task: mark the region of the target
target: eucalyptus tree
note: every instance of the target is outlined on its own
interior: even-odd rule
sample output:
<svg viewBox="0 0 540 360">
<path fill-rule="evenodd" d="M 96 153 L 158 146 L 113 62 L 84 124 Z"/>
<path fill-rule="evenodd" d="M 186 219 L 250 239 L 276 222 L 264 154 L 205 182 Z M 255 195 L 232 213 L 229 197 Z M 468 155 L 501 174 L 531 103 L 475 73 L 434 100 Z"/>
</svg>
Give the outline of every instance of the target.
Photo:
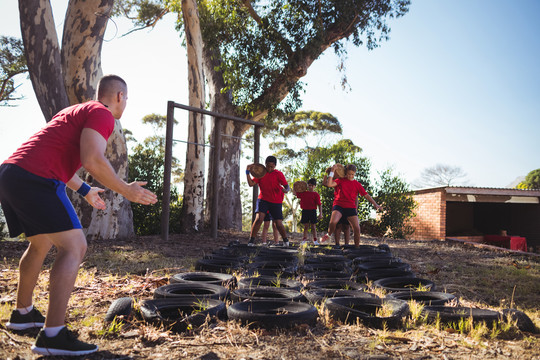
<svg viewBox="0 0 540 360">
<path fill-rule="evenodd" d="M 349 44 L 373 49 L 389 38 L 388 19 L 402 16 L 408 12 L 410 0 L 296 0 L 290 1 L 278 0 L 268 1 L 209 0 L 197 2 L 200 24 L 205 78 L 208 89 L 209 106 L 212 111 L 261 121 L 277 112 L 292 113 L 301 106 L 301 95 L 305 86 L 300 80 L 314 61 L 325 51 L 331 47 L 344 62 Z M 241 228 L 240 180 L 240 141 L 233 140 L 243 136 L 249 128 L 248 125 L 226 121 L 219 131 L 226 135 L 226 140 L 219 145 L 221 167 L 216 173 L 209 171 L 206 194 L 212 194 L 213 178 L 217 177 L 220 194 L 218 199 L 208 198 L 206 202 L 207 209 L 212 208 L 213 201 L 220 201 L 219 208 L 228 209 L 219 213 L 219 227 L 224 228 Z M 178 12 L 183 10 L 179 0 L 127 0 L 119 3 L 123 13 L 133 18 L 137 26 L 141 28 L 152 26 L 169 11 Z M 178 15 L 179 24 L 178 28 L 183 29 L 183 17 Z M 210 164 L 216 149 L 210 149 Z"/>
<path fill-rule="evenodd" d="M 93 99 L 96 91 L 97 82 L 102 75 L 101 64 L 101 50 L 106 26 L 112 10 L 114 0 L 70 0 L 64 20 L 62 43 L 60 47 L 53 16 L 50 0 L 19 0 L 19 13 L 25 56 L 30 77 L 36 97 L 44 117 L 47 122 L 60 110 L 70 105 Z M 90 206 L 75 193 L 72 199 L 88 238 L 121 238 L 130 237 L 134 234 L 130 203 L 120 195 L 108 190 L 103 195 L 108 210 L 98 211 Z M 106 153 L 113 167 L 121 177 L 127 180 L 127 149 L 120 122 L 116 121 L 115 129 L 108 142 Z M 78 174 L 94 185 L 101 186 L 83 172 Z"/>
<path fill-rule="evenodd" d="M 21 40 L 13 37 L 0 36 L 0 106 L 10 106 L 13 101 L 22 99 L 20 97 L 16 97 L 15 94 L 17 86 L 15 84 L 15 77 L 27 72 L 26 60 L 24 56 L 24 47 Z"/>
</svg>

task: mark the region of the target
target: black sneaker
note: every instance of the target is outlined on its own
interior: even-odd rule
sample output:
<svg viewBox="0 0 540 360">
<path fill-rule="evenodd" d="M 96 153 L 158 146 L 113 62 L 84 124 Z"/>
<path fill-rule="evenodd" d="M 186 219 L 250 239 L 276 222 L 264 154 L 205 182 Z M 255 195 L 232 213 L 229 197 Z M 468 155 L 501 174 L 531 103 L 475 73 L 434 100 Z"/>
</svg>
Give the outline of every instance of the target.
<svg viewBox="0 0 540 360">
<path fill-rule="evenodd" d="M 6 324 L 6 328 L 13 330 L 24 330 L 34 328 L 40 328 L 44 326 L 45 318 L 35 307 L 30 312 L 22 316 L 18 310 L 13 310 L 10 319 Z"/>
<path fill-rule="evenodd" d="M 250 246 L 255 246 L 255 241 L 254 239 L 250 239 L 247 245 Z"/>
<path fill-rule="evenodd" d="M 43 328 L 38 334 L 35 345 L 32 346 L 31 351 L 44 356 L 53 355 L 76 356 L 89 354 L 98 351 L 98 345 L 88 344 L 77 339 L 76 335 L 75 335 L 64 326 L 56 336 L 52 337 L 47 337 Z"/>
</svg>

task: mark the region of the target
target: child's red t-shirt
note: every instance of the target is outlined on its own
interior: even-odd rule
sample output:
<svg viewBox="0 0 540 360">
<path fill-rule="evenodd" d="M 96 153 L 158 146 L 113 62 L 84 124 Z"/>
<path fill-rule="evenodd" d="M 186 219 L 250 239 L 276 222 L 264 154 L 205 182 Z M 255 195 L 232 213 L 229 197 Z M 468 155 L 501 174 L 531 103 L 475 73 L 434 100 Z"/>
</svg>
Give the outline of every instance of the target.
<svg viewBox="0 0 540 360">
<path fill-rule="evenodd" d="M 306 191 L 302 192 L 296 193 L 296 197 L 300 199 L 300 205 L 301 209 L 306 210 L 316 210 L 318 205 L 321 205 L 320 195 L 317 192 L 313 191 Z"/>
<path fill-rule="evenodd" d="M 267 201 L 271 203 L 282 203 L 284 198 L 284 194 L 282 188 L 287 186 L 288 184 L 282 172 L 277 170 L 273 170 L 272 172 L 267 173 L 261 178 L 253 178 L 253 181 L 259 185 L 260 191 L 258 198 Z"/>
<path fill-rule="evenodd" d="M 335 197 L 334 204 L 343 208 L 356 208 L 356 200 L 358 195 L 363 196 L 367 194 L 366 190 L 363 187 L 358 181 L 354 180 L 349 180 L 345 178 L 333 180 L 338 184 L 335 188 Z"/>
</svg>

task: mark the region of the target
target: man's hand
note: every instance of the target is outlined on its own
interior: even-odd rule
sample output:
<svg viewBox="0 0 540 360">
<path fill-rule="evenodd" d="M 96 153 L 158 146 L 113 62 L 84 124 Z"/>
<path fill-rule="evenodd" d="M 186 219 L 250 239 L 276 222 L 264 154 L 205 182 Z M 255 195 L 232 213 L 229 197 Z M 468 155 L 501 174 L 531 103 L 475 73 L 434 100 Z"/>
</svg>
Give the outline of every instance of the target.
<svg viewBox="0 0 540 360">
<path fill-rule="evenodd" d="M 105 191 L 106 190 L 96 187 L 92 187 L 88 193 L 85 197 L 85 200 L 93 207 L 97 209 L 104 210 L 106 209 L 106 205 L 105 203 L 99 194 Z"/>
<path fill-rule="evenodd" d="M 148 183 L 145 181 L 135 181 L 128 184 L 128 192 L 124 195 L 129 201 L 145 205 L 149 205 L 157 203 L 157 196 L 149 190 L 142 187 Z"/>
</svg>

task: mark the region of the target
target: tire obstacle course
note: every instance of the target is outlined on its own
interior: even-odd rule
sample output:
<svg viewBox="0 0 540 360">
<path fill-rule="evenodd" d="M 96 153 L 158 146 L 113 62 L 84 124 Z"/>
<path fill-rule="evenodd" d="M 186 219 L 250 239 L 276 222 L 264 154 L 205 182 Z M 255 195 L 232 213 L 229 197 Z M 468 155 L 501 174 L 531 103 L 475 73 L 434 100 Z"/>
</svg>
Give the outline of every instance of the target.
<svg viewBox="0 0 540 360">
<path fill-rule="evenodd" d="M 392 254 L 389 245 L 362 245 L 357 248 L 344 246 L 272 247 L 252 247 L 233 241 L 226 247 L 219 248 L 195 263 L 195 271 L 176 274 L 170 278 L 170 284 L 156 288 L 152 299 L 142 300 L 138 313 L 144 321 L 179 332 L 194 328 L 215 320 L 236 320 L 246 325 L 267 328 L 289 328 L 300 324 L 315 325 L 321 318 L 318 307 L 330 317 L 343 323 L 358 324 L 378 328 L 400 328 L 409 314 L 409 302 L 414 301 L 423 307 L 421 313 L 426 322 L 440 322 L 450 325 L 470 318 L 474 323 L 483 322 L 490 326 L 496 321 L 514 322 L 521 331 L 536 332 L 535 326 L 527 315 L 515 309 L 505 309 L 501 313 L 491 310 L 459 306 L 459 300 L 452 294 L 435 291 L 436 285 L 428 279 L 417 278 L 407 263 Z M 110 322 L 117 316 L 130 317 L 134 312 L 133 298 L 125 297 L 114 300 L 105 317 L 105 321 Z M 386 294 L 382 298 L 376 294 Z"/>
</svg>

